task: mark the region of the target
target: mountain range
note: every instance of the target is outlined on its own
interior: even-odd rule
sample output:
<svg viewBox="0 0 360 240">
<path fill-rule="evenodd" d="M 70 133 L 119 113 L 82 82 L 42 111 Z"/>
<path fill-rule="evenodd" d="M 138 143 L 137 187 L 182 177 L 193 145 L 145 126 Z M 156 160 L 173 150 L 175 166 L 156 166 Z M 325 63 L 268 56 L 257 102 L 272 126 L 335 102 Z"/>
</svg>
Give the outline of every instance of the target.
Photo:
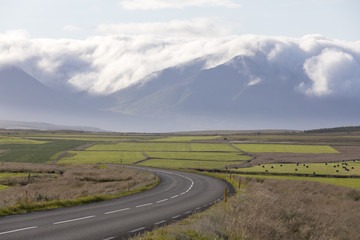
<svg viewBox="0 0 360 240">
<path fill-rule="evenodd" d="M 286 68 L 267 60 L 265 55 L 259 54 L 253 56 L 238 56 L 227 62 L 211 68 L 204 68 L 206 60 L 198 59 L 154 73 L 145 80 L 107 95 L 95 95 L 85 92 L 59 90 L 45 85 L 16 66 L 0 68 L 0 119 L 8 119 L 20 121 L 26 121 L 49 122 L 62 125 L 87 125 L 109 130 L 121 131 L 154 132 L 225 129 L 305 129 L 331 127 L 345 125 L 357 125 L 360 118 L 360 101 L 350 96 L 331 95 L 327 96 L 314 96 L 305 93 L 303 89 L 304 82 L 309 82 L 309 77 L 305 74 L 303 66 L 290 66 Z"/>
</svg>

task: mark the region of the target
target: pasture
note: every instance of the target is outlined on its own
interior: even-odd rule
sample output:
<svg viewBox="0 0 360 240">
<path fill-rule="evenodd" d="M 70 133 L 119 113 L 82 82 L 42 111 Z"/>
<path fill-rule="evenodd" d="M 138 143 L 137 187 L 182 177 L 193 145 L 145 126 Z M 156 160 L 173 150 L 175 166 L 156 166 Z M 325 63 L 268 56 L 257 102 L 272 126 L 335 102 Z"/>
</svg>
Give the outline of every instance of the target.
<svg viewBox="0 0 360 240">
<path fill-rule="evenodd" d="M 259 164 L 256 166 L 248 168 L 242 168 L 238 171 L 243 172 L 248 172 L 271 173 L 300 174 L 325 175 L 360 175 L 360 160 L 352 160 L 354 161 L 349 161 L 329 163 L 307 163 L 275 164 Z"/>
<path fill-rule="evenodd" d="M 323 145 L 301 145 L 279 144 L 234 144 L 235 147 L 237 147 L 246 152 L 252 152 L 254 153 L 258 152 L 280 153 L 339 153 L 338 151 L 329 146 Z"/>
</svg>

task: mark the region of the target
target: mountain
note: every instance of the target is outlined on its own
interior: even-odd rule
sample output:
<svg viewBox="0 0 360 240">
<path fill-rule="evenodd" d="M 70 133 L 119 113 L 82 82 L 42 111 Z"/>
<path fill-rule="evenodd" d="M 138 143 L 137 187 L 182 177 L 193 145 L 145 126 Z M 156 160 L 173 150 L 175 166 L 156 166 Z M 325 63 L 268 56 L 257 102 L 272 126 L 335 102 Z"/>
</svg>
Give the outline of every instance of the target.
<svg viewBox="0 0 360 240">
<path fill-rule="evenodd" d="M 321 96 L 307 94 L 304 84 L 310 84 L 311 80 L 304 70 L 303 64 L 296 60 L 292 60 L 292 55 L 287 56 L 288 62 L 269 61 L 268 56 L 261 51 L 249 56 L 238 56 L 222 64 L 210 68 L 206 67 L 206 58 L 200 58 L 181 65 L 172 67 L 152 74 L 139 83 L 123 89 L 109 95 L 92 95 L 86 92 L 65 93 L 48 87 L 18 68 L 0 69 L 0 119 L 15 119 L 21 121 L 49 122 L 61 125 L 84 125 L 119 131 L 156 132 L 204 130 L 251 129 L 310 129 L 357 125 L 360 118 L 360 102 L 357 97 L 333 94 Z"/>
<path fill-rule="evenodd" d="M 301 91 L 301 84 L 309 80 L 302 68 L 295 65 L 288 68 L 280 68 L 276 63 L 268 62 L 265 55 L 259 54 L 254 56 L 238 56 L 226 63 L 209 69 L 202 69 L 201 61 L 178 67 L 170 68 L 156 74 L 158 76 L 149 81 L 132 86 L 114 93 L 110 97 L 116 100 L 115 104 L 108 108 L 114 111 L 143 116 L 157 116 L 182 119 L 192 119 L 201 122 L 195 123 L 200 127 L 207 126 L 207 121 L 212 121 L 210 125 L 217 121 L 222 129 L 245 127 L 246 129 L 273 128 L 304 129 L 319 126 L 336 126 L 357 123 L 360 116 L 360 102 L 350 98 L 335 96 L 328 96 L 318 97 L 310 96 Z"/>
<path fill-rule="evenodd" d="M 41 130 L 45 130 L 43 131 L 50 130 L 72 130 L 76 131 L 97 132 L 104 132 L 106 131 L 99 128 L 82 126 L 68 126 L 56 125 L 47 123 L 33 122 L 22 122 L 18 121 L 0 120 L 0 129 L 24 129 Z"/>
<path fill-rule="evenodd" d="M 61 129 L 64 125 L 73 126 L 93 126 L 105 129 L 113 129 L 117 126 L 127 125 L 131 126 L 131 122 L 137 122 L 121 114 L 98 110 L 86 101 L 82 102 L 79 100 L 84 99 L 80 94 L 72 94 L 59 92 L 43 84 L 19 68 L 13 67 L 0 69 L 0 119 L 15 119 L 24 122 L 49 122 L 60 125 Z M 35 125 L 31 124 L 30 128 Z"/>
</svg>

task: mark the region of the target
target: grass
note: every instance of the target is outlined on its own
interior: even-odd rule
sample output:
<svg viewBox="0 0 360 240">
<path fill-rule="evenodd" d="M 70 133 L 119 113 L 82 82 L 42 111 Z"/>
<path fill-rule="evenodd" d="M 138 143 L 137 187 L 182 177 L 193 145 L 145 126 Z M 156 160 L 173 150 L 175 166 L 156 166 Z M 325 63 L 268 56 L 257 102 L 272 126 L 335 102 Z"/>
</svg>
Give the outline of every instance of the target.
<svg viewBox="0 0 360 240">
<path fill-rule="evenodd" d="M 0 185 L 0 190 L 2 190 L 8 188 L 8 186 L 4 185 Z"/>
<path fill-rule="evenodd" d="M 236 175 L 244 178 L 265 179 L 272 179 L 287 180 L 308 181 L 317 182 L 334 185 L 347 187 L 355 189 L 360 189 L 360 179 L 356 178 L 335 178 L 315 177 L 294 176 L 286 176 L 266 175 L 261 175 L 241 174 L 236 174 Z"/>
<path fill-rule="evenodd" d="M 7 178 L 13 177 L 17 177 L 28 176 L 29 173 L 0 173 L 0 180 Z M 35 173 L 31 173 L 29 174 L 33 174 Z"/>
<path fill-rule="evenodd" d="M 296 239 L 300 240 L 313 239 L 358 239 L 358 235 L 360 212 L 356 210 L 360 208 L 360 191 L 336 186 L 304 181 L 287 181 L 267 179 L 263 181 L 254 181 L 250 179 L 243 179 L 246 188 L 241 190 L 226 203 L 222 202 L 215 205 L 205 212 L 199 213 L 177 223 L 156 229 L 134 238 L 138 240 L 163 240 L 196 239 L 208 240 L 213 239 L 223 240 L 228 239 L 250 239 L 257 240 L 276 239 L 281 240 Z"/>
<path fill-rule="evenodd" d="M 6 207 L 0 208 L 0 216 L 12 215 L 17 214 L 32 212 L 36 211 L 53 209 L 57 208 L 75 206 L 87 204 L 117 198 L 140 192 L 146 191 L 156 186 L 160 182 L 156 180 L 156 182 L 130 191 L 126 191 L 118 193 L 114 195 L 100 195 L 88 196 L 74 199 L 70 200 L 61 200 L 45 202 L 39 202 L 35 203 L 31 202 L 27 203 L 25 202 L 16 204 L 15 206 Z"/>
<path fill-rule="evenodd" d="M 139 165 L 146 166 L 158 167 L 169 168 L 223 168 L 226 166 L 233 164 L 237 164 L 240 162 L 238 161 L 206 161 L 186 160 L 185 160 L 163 159 L 150 159 L 139 164 Z"/>
<path fill-rule="evenodd" d="M 93 150 L 104 151 L 108 150 L 119 151 L 128 151 L 151 152 L 181 152 L 202 151 L 225 151 L 232 152 L 237 151 L 226 144 L 216 144 L 194 143 L 157 143 L 151 142 L 145 143 L 123 142 L 122 143 L 112 144 L 97 144 L 87 149 L 88 150 Z"/>
<path fill-rule="evenodd" d="M 43 144 L 47 142 L 45 141 L 40 141 L 27 139 L 20 137 L 16 137 L 0 136 L 0 144 Z"/>
<path fill-rule="evenodd" d="M 149 152 L 148 155 L 153 158 L 175 159 L 199 160 L 205 160 L 209 161 L 213 160 L 222 161 L 246 160 L 250 159 L 250 157 L 239 154 L 241 153 L 231 152 L 232 153 L 224 152 Z"/>
<path fill-rule="evenodd" d="M 12 187 L 1 190 L 0 199 L 0 215 L 14 214 L 46 209 L 77 205 L 114 198 L 146 190 L 156 185 L 159 179 L 155 179 L 153 174 L 119 166 L 115 166 L 107 167 L 103 165 L 67 165 L 39 164 L 9 163 L 0 163 L 0 169 L 7 172 L 1 176 L 11 176 L 0 181 L 1 185 L 9 185 Z M 32 177 L 27 177 L 30 172 Z"/>
<path fill-rule="evenodd" d="M 131 164 L 137 161 L 141 160 L 145 158 L 141 152 L 132 152 L 112 151 L 69 151 L 69 155 L 62 158 L 57 162 L 60 164 L 70 164 L 68 163 L 83 164 L 111 163 L 122 164 L 120 163 L 127 164 Z"/>
<path fill-rule="evenodd" d="M 76 141 L 52 141 L 41 144 L 1 144 L 0 149 L 5 150 L 12 150 L 7 153 L 0 156 L 0 162 L 23 162 L 44 163 L 50 161 L 53 155 L 55 155 L 60 152 L 62 152 L 85 144 L 88 142 Z"/>
<path fill-rule="evenodd" d="M 26 136 L 25 138 L 29 139 L 44 140 L 66 140 L 87 141 L 104 142 L 108 142 L 133 141 L 131 140 L 139 141 L 143 141 L 152 140 L 156 138 L 156 136 L 137 136 L 117 135 L 95 134 L 43 134 L 39 135 L 38 134 L 34 135 Z"/>
<path fill-rule="evenodd" d="M 338 151 L 334 149 L 329 146 L 319 145 L 298 145 L 276 144 L 234 144 L 234 146 L 235 146 L 246 152 L 257 152 L 262 153 L 260 152 L 283 153 L 335 153 L 339 153 Z"/>
<path fill-rule="evenodd" d="M 174 142 L 186 142 L 195 141 L 208 140 L 212 140 L 217 139 L 222 137 L 220 136 L 176 136 L 178 137 L 174 137 L 160 138 L 152 140 L 154 141 L 160 141 L 167 142 L 165 141 Z"/>
<path fill-rule="evenodd" d="M 322 175 L 360 175 L 360 160 L 351 161 L 332 163 L 321 163 L 291 164 L 261 164 L 253 167 L 247 168 L 242 168 L 238 171 L 249 172 L 263 172 L 276 173 L 299 174 L 312 174 L 314 173 Z M 347 171 L 342 167 L 346 167 L 349 171 Z"/>
</svg>

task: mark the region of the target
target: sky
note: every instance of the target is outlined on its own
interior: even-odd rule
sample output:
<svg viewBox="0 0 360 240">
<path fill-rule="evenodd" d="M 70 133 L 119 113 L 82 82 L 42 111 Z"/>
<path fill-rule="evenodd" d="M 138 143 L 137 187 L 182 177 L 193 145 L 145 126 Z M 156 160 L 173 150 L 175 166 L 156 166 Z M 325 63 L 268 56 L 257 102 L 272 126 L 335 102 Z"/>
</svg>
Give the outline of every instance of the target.
<svg viewBox="0 0 360 240">
<path fill-rule="evenodd" d="M 309 34 L 320 34 L 331 39 L 339 39 L 349 41 L 360 41 L 360 33 L 358 23 L 360 23 L 360 1 L 356 0 L 222 0 L 82 0 L 65 0 L 59 1 L 37 0 L 0 0 L 0 33 L 16 30 L 24 30 L 33 38 L 48 38 L 57 39 L 61 38 L 82 39 L 97 35 L 118 34 L 151 34 L 160 36 L 187 37 L 215 37 L 227 35 L 235 35 L 252 34 L 277 36 L 300 37 Z"/>
</svg>

